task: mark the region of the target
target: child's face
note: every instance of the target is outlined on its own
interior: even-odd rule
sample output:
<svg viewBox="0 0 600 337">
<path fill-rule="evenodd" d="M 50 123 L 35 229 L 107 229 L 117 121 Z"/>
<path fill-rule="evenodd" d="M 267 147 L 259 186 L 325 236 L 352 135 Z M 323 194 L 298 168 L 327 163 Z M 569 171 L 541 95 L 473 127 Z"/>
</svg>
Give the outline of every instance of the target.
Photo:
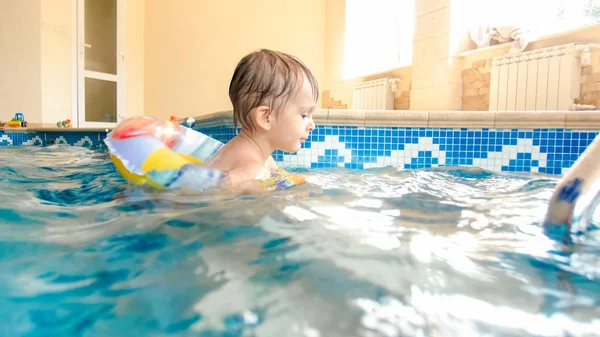
<svg viewBox="0 0 600 337">
<path fill-rule="evenodd" d="M 312 114 L 315 108 L 315 104 L 312 89 L 309 81 L 304 78 L 303 86 L 296 96 L 291 98 L 285 107 L 277 114 L 274 127 L 272 130 L 272 141 L 274 146 L 286 152 L 294 153 L 300 149 L 303 142 L 307 140 L 309 133 L 316 127 L 312 118 Z"/>
</svg>

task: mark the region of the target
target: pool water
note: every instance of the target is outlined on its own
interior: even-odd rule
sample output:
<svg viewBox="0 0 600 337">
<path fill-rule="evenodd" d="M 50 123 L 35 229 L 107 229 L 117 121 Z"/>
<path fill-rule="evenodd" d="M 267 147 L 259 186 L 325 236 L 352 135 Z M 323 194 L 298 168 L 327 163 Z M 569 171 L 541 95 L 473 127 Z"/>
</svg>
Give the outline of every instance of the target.
<svg viewBox="0 0 600 337">
<path fill-rule="evenodd" d="M 344 169 L 309 169 L 309 184 L 267 195 L 236 195 L 222 191 L 199 193 L 172 191 L 146 191 L 128 186 L 115 170 L 105 151 L 55 145 L 46 147 L 0 147 L 0 336 L 369 336 L 597 336 L 600 329 L 600 236 L 595 225 L 571 247 L 563 247 L 541 235 L 538 224 L 559 177 L 534 174 L 504 174 L 472 168 L 443 168 L 406 171 L 390 168 L 355 171 Z"/>
</svg>

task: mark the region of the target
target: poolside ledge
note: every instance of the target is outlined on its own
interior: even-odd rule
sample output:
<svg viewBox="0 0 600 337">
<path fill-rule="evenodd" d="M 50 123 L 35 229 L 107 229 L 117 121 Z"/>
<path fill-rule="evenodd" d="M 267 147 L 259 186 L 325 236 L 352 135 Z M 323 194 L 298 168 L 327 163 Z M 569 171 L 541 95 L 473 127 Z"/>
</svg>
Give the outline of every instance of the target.
<svg viewBox="0 0 600 337">
<path fill-rule="evenodd" d="M 16 127 L 0 126 L 0 131 L 9 132 L 13 133 L 16 132 L 104 132 L 108 129 L 112 129 L 113 128 L 99 127 L 87 127 L 79 128 L 73 127 L 69 128 L 61 127 L 57 127 L 56 124 L 29 123 L 27 127 Z"/>
<path fill-rule="evenodd" d="M 400 110 L 363 110 L 341 109 L 316 109 L 313 115 L 314 121 L 318 125 L 359 126 L 359 127 L 378 126 L 409 127 L 452 128 L 547 128 L 570 129 L 600 130 L 600 111 L 595 110 L 591 111 L 422 111 Z M 33 124 L 25 128 L 0 127 L 0 131 L 9 132 L 105 132 L 113 128 L 59 128 L 55 126 L 37 124 Z M 230 110 L 195 116 L 196 127 L 205 128 L 233 125 L 233 114 Z M 175 122 L 184 123 L 184 118 Z"/>
<path fill-rule="evenodd" d="M 362 110 L 340 109 L 317 109 L 313 115 L 316 125 L 358 126 L 360 127 L 375 126 L 418 127 L 445 128 L 548 128 L 573 129 L 600 130 L 600 111 L 420 111 L 398 110 Z M 219 112 L 194 117 L 196 121 L 196 127 L 204 128 L 233 125 L 232 111 L 221 111 Z"/>
</svg>

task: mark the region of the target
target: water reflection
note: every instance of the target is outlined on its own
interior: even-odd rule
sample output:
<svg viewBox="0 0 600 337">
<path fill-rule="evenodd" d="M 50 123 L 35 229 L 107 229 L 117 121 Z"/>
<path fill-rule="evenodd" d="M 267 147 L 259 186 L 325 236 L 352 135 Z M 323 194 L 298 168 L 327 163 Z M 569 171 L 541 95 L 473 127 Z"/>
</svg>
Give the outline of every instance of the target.
<svg viewBox="0 0 600 337">
<path fill-rule="evenodd" d="M 268 195 L 235 195 L 221 190 L 202 193 L 139 190 L 126 185 L 103 152 L 57 146 L 46 148 L 0 150 L 0 213 L 2 217 L 0 241 L 0 313 L 3 335 L 120 336 L 141 335 L 164 336 L 472 336 L 520 336 L 593 335 L 599 330 L 600 276 L 600 233 L 595 226 L 568 248 L 544 236 L 538 227 L 557 179 L 549 176 L 500 174 L 474 168 L 444 168 L 410 171 L 393 168 L 353 171 L 343 169 L 311 170 L 307 185 Z"/>
</svg>

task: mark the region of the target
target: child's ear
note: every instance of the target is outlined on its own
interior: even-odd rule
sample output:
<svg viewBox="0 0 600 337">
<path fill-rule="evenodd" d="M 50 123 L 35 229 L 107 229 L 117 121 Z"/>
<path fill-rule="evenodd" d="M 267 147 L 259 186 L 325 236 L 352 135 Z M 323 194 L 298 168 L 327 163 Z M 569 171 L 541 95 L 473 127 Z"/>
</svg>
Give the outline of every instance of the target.
<svg viewBox="0 0 600 337">
<path fill-rule="evenodd" d="M 273 116 L 270 107 L 266 106 L 260 106 L 255 108 L 254 117 L 253 123 L 259 128 L 267 131 L 271 129 L 273 120 Z"/>
</svg>

